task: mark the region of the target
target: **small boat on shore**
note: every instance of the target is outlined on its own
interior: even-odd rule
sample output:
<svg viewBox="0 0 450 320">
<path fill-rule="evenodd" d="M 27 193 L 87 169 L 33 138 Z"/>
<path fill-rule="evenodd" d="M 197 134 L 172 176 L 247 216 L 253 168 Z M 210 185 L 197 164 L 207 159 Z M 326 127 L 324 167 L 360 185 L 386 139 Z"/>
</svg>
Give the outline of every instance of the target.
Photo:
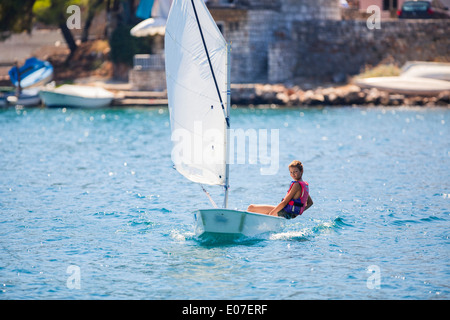
<svg viewBox="0 0 450 320">
<path fill-rule="evenodd" d="M 0 107 L 13 107 L 17 106 L 28 107 L 33 107 L 41 105 L 41 99 L 39 95 L 40 88 L 30 88 L 28 89 L 24 89 L 17 97 L 14 91 L 4 92 L 6 93 L 0 93 Z"/>
<path fill-rule="evenodd" d="M 450 81 L 450 63 L 436 62 L 409 61 L 402 67 L 401 76 L 427 78 L 433 79 L 440 80 Z"/>
<path fill-rule="evenodd" d="M 450 81 L 439 80 L 435 79 L 418 77 L 400 76 L 395 76 L 391 77 L 375 77 L 355 80 L 355 84 L 363 88 L 374 88 L 393 93 L 411 95 L 433 96 L 445 91 L 450 90 Z"/>
<path fill-rule="evenodd" d="M 53 76 L 53 66 L 47 61 L 42 61 L 34 57 L 33 57 L 26 60 L 24 65 L 19 68 L 15 66 L 10 69 L 8 73 L 11 81 L 15 87 L 18 87 L 20 81 L 20 87 L 23 88 L 42 86 L 51 81 Z"/>
<path fill-rule="evenodd" d="M 446 63 L 410 61 L 403 66 L 399 76 L 365 78 L 361 79 L 356 79 L 355 84 L 363 88 L 374 88 L 392 93 L 409 95 L 432 96 L 438 95 L 439 93 L 450 90 L 450 64 Z"/>
<path fill-rule="evenodd" d="M 48 107 L 63 107 L 86 108 L 99 108 L 109 106 L 114 98 L 114 94 L 111 92 L 99 87 L 76 85 L 63 85 L 56 88 L 46 88 L 40 91 L 40 96 L 44 104 Z"/>
</svg>

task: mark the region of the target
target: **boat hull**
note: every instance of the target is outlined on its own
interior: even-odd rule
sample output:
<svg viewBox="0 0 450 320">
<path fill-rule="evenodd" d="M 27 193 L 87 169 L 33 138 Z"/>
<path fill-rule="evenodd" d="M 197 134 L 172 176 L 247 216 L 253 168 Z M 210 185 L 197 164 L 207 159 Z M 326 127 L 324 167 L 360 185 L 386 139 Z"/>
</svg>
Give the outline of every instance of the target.
<svg viewBox="0 0 450 320">
<path fill-rule="evenodd" d="M 250 237 L 269 232 L 276 232 L 282 229 L 285 223 L 285 219 L 278 217 L 255 213 L 228 209 L 202 209 L 194 212 L 194 215 L 196 223 L 195 233 L 198 237 L 204 234 L 212 234 L 238 236 L 245 236 Z"/>
<path fill-rule="evenodd" d="M 5 95 L 0 97 L 0 107 L 12 107 L 17 106 L 30 107 L 39 106 L 41 103 L 41 99 L 39 95 L 39 89 L 33 88 L 35 89 L 24 89 L 22 93 L 17 98 L 14 92 Z"/>
<path fill-rule="evenodd" d="M 112 97 L 98 98 L 83 97 L 55 92 L 51 91 L 47 91 L 43 90 L 40 93 L 42 100 L 46 106 L 51 107 L 62 107 L 85 108 L 100 108 L 105 107 L 110 105 L 113 99 Z"/>
<path fill-rule="evenodd" d="M 450 90 L 450 83 L 447 81 L 427 78 L 400 76 L 395 76 L 391 77 L 379 77 L 360 79 L 355 81 L 355 84 L 363 88 L 374 88 L 393 93 L 412 95 L 421 95 L 432 96 L 437 95 L 442 92 Z"/>
</svg>

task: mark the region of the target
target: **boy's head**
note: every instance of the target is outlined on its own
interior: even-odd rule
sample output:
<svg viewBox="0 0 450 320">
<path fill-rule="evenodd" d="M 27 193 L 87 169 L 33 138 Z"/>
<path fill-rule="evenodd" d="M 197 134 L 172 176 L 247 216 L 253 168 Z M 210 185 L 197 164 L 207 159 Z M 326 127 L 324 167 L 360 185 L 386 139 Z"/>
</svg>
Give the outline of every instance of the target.
<svg viewBox="0 0 450 320">
<path fill-rule="evenodd" d="M 298 169 L 302 174 L 303 170 L 303 166 L 301 162 L 297 160 L 292 161 L 289 165 L 289 168 L 293 168 L 294 167 L 298 168 Z"/>
<path fill-rule="evenodd" d="M 301 162 L 297 160 L 294 160 L 289 166 L 289 168 L 290 174 L 293 179 L 297 181 L 302 179 L 303 171 L 303 166 Z"/>
</svg>

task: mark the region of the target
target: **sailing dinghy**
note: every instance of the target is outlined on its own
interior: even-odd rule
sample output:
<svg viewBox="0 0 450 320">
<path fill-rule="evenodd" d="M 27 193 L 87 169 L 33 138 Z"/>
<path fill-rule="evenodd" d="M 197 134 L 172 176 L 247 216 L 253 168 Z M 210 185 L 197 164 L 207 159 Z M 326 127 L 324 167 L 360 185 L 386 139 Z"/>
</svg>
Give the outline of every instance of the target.
<svg viewBox="0 0 450 320">
<path fill-rule="evenodd" d="M 176 170 L 186 178 L 196 183 L 210 185 L 218 185 L 224 187 L 224 197 L 223 208 L 219 208 L 204 189 L 215 209 L 199 209 L 194 212 L 196 224 L 195 235 L 212 234 L 239 236 L 252 236 L 263 233 L 277 231 L 284 225 L 284 218 L 243 211 L 227 209 L 229 184 L 229 165 L 227 161 L 229 153 L 228 132 L 230 125 L 230 45 L 226 42 L 209 12 L 203 0 L 174 0 L 167 21 L 165 37 L 165 55 L 167 90 L 173 143 L 172 158 Z"/>
</svg>

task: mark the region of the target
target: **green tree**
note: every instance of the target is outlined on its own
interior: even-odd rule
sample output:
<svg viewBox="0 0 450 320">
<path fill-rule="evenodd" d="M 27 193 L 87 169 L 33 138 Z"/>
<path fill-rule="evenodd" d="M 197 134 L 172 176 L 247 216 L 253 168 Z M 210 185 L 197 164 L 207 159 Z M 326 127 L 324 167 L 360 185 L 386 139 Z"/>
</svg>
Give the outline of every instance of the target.
<svg viewBox="0 0 450 320">
<path fill-rule="evenodd" d="M 152 49 L 152 39 L 149 37 L 140 38 L 134 37 L 130 35 L 130 30 L 132 26 L 120 24 L 120 25 L 116 27 L 111 36 L 109 40 L 110 45 L 111 49 L 111 58 L 114 63 L 123 63 L 127 65 L 132 66 L 133 62 L 133 58 L 135 54 L 142 53 L 150 53 Z"/>
<path fill-rule="evenodd" d="M 70 50 L 70 54 L 66 61 L 70 60 L 77 48 L 74 38 L 70 30 L 67 26 L 67 19 L 71 16 L 71 12 L 67 13 L 68 6 L 75 5 L 80 7 L 85 14 L 83 18 L 84 23 L 81 41 L 87 41 L 89 28 L 96 13 L 103 8 L 106 9 L 108 18 L 106 22 L 105 37 L 112 34 L 113 30 L 119 28 L 115 35 L 113 43 L 119 43 L 115 48 L 115 56 L 116 60 L 130 62 L 129 54 L 120 52 L 129 45 L 133 48 L 140 45 L 135 40 L 131 39 L 129 34 L 124 33 L 125 27 L 136 23 L 135 11 L 137 0 L 19 0 L 0 0 L 0 40 L 4 39 L 16 32 L 21 32 L 25 30 L 31 33 L 33 21 L 38 21 L 46 24 L 59 26 Z"/>
<path fill-rule="evenodd" d="M 77 46 L 73 36 L 70 30 L 67 25 L 67 19 L 70 14 L 67 13 L 67 8 L 72 5 L 83 6 L 87 5 L 87 0 L 36 0 L 33 7 L 33 13 L 38 21 L 42 22 L 49 25 L 58 25 L 70 50 L 70 54 L 67 60 L 70 60 L 77 48 Z"/>
<path fill-rule="evenodd" d="M 82 34 L 81 40 L 82 42 L 86 42 L 88 40 L 89 32 L 90 27 L 93 19 L 94 19 L 95 15 L 100 9 L 104 8 L 105 1 L 103 0 L 89 0 L 88 12 L 87 15 L 83 29 Z"/>
<path fill-rule="evenodd" d="M 34 4 L 36 0 L 24 0 L 20 1 L 14 0 L 0 0 L 0 40 L 4 39 L 14 32 L 21 32 L 25 30 L 29 33 L 31 32 L 32 26 L 33 15 L 32 10 Z"/>
</svg>

